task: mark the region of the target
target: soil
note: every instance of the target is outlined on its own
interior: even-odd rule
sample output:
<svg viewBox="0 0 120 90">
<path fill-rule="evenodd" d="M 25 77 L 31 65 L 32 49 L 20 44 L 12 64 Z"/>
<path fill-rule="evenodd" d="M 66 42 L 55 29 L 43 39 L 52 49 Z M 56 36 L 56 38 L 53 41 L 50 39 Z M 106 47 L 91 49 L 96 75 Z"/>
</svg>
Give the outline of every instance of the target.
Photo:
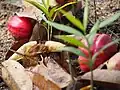
<svg viewBox="0 0 120 90">
<path fill-rule="evenodd" d="M 6 27 L 7 24 L 6 23 L 9 17 L 13 15 L 14 13 L 15 12 L 20 8 L 14 5 L 9 4 L 4 2 L 4 0 L 0 0 L 0 62 L 4 60 L 5 55 L 11 46 L 14 40 L 14 39 L 10 33 L 8 31 Z M 97 18 L 100 19 L 104 19 L 114 14 L 115 12 L 120 11 L 120 0 L 96 0 L 96 8 Z M 100 31 L 101 32 L 107 33 L 111 34 L 114 38 L 119 38 L 120 36 L 120 19 L 118 20 L 110 26 L 105 28 Z M 95 21 L 95 16 L 94 12 L 95 12 L 94 0 L 90 0 L 90 20 L 93 24 Z M 8 88 L 4 88 L 6 87 L 3 82 L 1 84 L 0 82 L 0 89 L 1 90 L 8 90 Z M 1 87 L 1 86 L 5 86 L 3 87 Z"/>
</svg>

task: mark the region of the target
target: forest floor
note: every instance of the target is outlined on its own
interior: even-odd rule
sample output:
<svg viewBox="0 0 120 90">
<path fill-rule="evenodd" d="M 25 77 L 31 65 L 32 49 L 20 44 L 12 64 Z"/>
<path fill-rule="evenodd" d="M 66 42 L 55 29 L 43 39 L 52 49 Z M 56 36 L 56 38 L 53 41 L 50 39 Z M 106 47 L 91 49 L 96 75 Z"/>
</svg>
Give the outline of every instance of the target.
<svg viewBox="0 0 120 90">
<path fill-rule="evenodd" d="M 3 61 L 5 56 L 7 52 L 11 46 L 14 40 L 12 36 L 8 31 L 6 27 L 6 23 L 9 17 L 13 15 L 15 11 L 16 12 L 18 9 L 18 7 L 14 5 L 9 4 L 4 2 L 4 0 L 1 0 L 0 3 L 0 61 Z M 115 12 L 120 11 L 120 0 L 96 0 L 96 10 L 97 18 L 100 19 L 104 19 L 114 14 Z M 112 24 L 112 25 L 101 30 L 100 32 L 108 33 L 112 35 L 113 36 L 115 37 L 113 38 L 120 38 L 120 19 L 118 20 Z M 93 24 L 95 21 L 95 8 L 93 0 L 91 0 L 90 3 L 90 20 Z M 4 90 L 2 89 L 0 88 L 0 90 Z M 6 90 L 8 89 L 3 89 Z"/>
</svg>

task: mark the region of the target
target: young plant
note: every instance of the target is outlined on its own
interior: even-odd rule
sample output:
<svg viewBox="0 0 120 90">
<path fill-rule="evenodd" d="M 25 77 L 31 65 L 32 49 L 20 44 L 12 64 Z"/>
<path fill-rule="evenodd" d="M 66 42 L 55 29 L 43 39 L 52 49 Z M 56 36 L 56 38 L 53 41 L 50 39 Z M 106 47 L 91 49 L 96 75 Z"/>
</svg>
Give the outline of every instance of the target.
<svg viewBox="0 0 120 90">
<path fill-rule="evenodd" d="M 106 50 L 108 52 L 106 53 L 103 54 L 105 54 L 104 56 L 108 53 L 109 53 L 109 49 L 112 48 L 111 52 L 112 50 L 114 54 L 117 50 L 117 47 L 115 43 L 117 43 L 120 39 L 116 39 L 115 41 L 112 41 L 109 35 L 103 34 L 102 35 L 98 34 L 97 35 L 97 31 L 105 26 L 110 24 L 114 21 L 120 17 L 120 12 L 117 13 L 111 17 L 101 22 L 98 20 L 91 29 L 89 34 L 87 34 L 86 29 L 87 31 L 88 17 L 88 0 L 86 0 L 84 11 L 84 14 L 83 23 L 72 15 L 68 13 L 63 10 L 60 10 L 61 14 L 62 12 L 68 20 L 79 29 L 80 30 L 78 30 L 67 25 L 59 24 L 54 22 L 48 21 L 48 20 L 44 18 L 45 21 L 51 26 L 52 26 L 57 29 L 71 34 L 83 38 L 81 39 L 85 41 L 82 41 L 78 40 L 75 38 L 68 35 L 59 35 L 54 37 L 58 38 L 64 40 L 64 41 L 74 45 L 81 48 L 78 48 L 80 49 L 73 47 L 67 46 L 63 48 L 59 48 L 58 50 L 63 51 L 68 51 L 73 53 L 79 56 L 79 58 L 83 59 L 86 62 L 82 63 L 82 64 L 87 65 L 91 72 L 91 90 L 93 90 L 93 73 L 94 65 L 97 61 L 99 64 L 97 66 L 103 63 L 103 61 L 101 62 L 99 58 L 99 60 L 95 60 L 99 57 L 101 57 L 102 53 Z M 70 64 L 72 63 L 71 59 L 69 59 Z M 105 60 L 104 61 L 109 58 L 107 58 L 105 56 Z M 72 74 L 72 70 L 70 70 L 71 72 Z M 100 37 L 100 38 L 98 37 L 99 35 Z M 94 39 L 95 37 L 96 39 L 96 40 Z M 98 38 L 98 42 L 97 40 Z M 81 63 L 81 61 L 79 62 Z M 105 42 L 106 41 L 108 42 Z M 82 65 L 81 66 L 82 68 Z"/>
<path fill-rule="evenodd" d="M 54 1 L 48 0 L 42 0 L 42 3 L 32 0 L 24 0 L 27 2 L 31 4 L 37 8 L 41 11 L 42 11 L 42 16 L 40 17 L 45 16 L 47 20 L 52 21 L 54 21 L 59 13 L 58 11 L 65 8 L 70 5 L 76 4 L 76 1 L 74 0 L 70 1 L 72 0 L 67 0 L 67 2 L 64 0 L 58 0 L 60 1 L 56 0 L 52 0 Z M 47 27 L 46 30 L 47 28 L 48 40 L 51 40 L 52 36 L 52 31 L 53 33 L 52 27 L 52 25 L 51 27 L 48 23 L 47 25 L 43 20 L 42 25 L 44 25 L 44 27 Z"/>
</svg>

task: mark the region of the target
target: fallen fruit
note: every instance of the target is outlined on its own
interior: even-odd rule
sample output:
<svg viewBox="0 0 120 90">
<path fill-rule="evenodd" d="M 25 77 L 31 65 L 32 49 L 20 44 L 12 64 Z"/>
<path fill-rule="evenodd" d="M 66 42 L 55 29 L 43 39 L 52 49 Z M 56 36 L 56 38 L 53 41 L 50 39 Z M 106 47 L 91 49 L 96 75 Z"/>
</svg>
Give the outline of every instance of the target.
<svg viewBox="0 0 120 90">
<path fill-rule="evenodd" d="M 111 42 L 112 42 L 112 40 L 110 36 L 106 34 L 97 34 L 94 39 L 93 42 L 93 44 L 90 48 L 90 49 L 92 56 L 107 44 Z M 99 65 L 103 63 L 107 60 L 113 55 L 117 52 L 117 45 L 115 44 L 111 46 L 110 46 L 106 49 L 100 53 L 99 54 L 96 58 L 95 62 L 93 66 L 93 69 L 97 68 Z M 80 65 L 81 70 L 86 72 L 87 71 L 91 70 L 90 69 L 88 65 L 85 64 L 90 62 L 89 61 L 88 59 L 89 57 L 88 51 L 86 49 L 82 49 L 84 50 L 81 50 L 86 56 L 87 57 L 79 56 L 78 60 Z M 85 40 L 81 41 L 87 46 Z M 79 47 L 80 49 L 82 48 L 80 47 Z M 85 63 L 82 63 L 83 62 Z"/>
<path fill-rule="evenodd" d="M 31 34 L 32 34 L 33 26 L 32 22 L 31 22 L 30 18 L 24 17 L 20 17 L 16 15 L 12 17 L 11 17 L 8 22 L 7 26 L 9 31 L 11 32 L 15 39 L 19 40 L 22 39 L 30 38 Z"/>
</svg>

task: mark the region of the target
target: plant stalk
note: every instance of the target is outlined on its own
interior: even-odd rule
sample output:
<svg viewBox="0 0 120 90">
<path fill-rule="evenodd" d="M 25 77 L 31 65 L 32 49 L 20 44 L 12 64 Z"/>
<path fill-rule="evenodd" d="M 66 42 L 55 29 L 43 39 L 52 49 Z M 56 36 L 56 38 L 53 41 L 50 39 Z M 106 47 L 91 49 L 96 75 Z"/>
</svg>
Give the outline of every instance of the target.
<svg viewBox="0 0 120 90">
<path fill-rule="evenodd" d="M 50 26 L 50 41 L 52 38 L 53 33 L 52 26 Z"/>
<path fill-rule="evenodd" d="M 72 60 L 70 58 L 68 54 L 69 64 L 69 69 L 72 80 L 73 84 L 75 81 L 73 74 L 72 64 Z"/>
<path fill-rule="evenodd" d="M 47 32 L 48 38 L 49 41 L 50 39 L 50 25 L 48 24 Z"/>
<path fill-rule="evenodd" d="M 86 39 L 88 47 L 89 57 L 89 66 L 91 74 L 91 81 L 90 79 L 91 89 L 89 90 L 93 90 L 94 85 L 93 78 L 93 65 L 94 63 L 92 59 L 92 55 L 90 49 L 90 45 L 88 40 L 85 36 L 84 38 Z"/>
<path fill-rule="evenodd" d="M 93 90 L 94 85 L 93 80 L 93 63 L 90 68 L 91 76 L 90 85 L 91 83 L 91 89 L 89 90 Z"/>
</svg>

